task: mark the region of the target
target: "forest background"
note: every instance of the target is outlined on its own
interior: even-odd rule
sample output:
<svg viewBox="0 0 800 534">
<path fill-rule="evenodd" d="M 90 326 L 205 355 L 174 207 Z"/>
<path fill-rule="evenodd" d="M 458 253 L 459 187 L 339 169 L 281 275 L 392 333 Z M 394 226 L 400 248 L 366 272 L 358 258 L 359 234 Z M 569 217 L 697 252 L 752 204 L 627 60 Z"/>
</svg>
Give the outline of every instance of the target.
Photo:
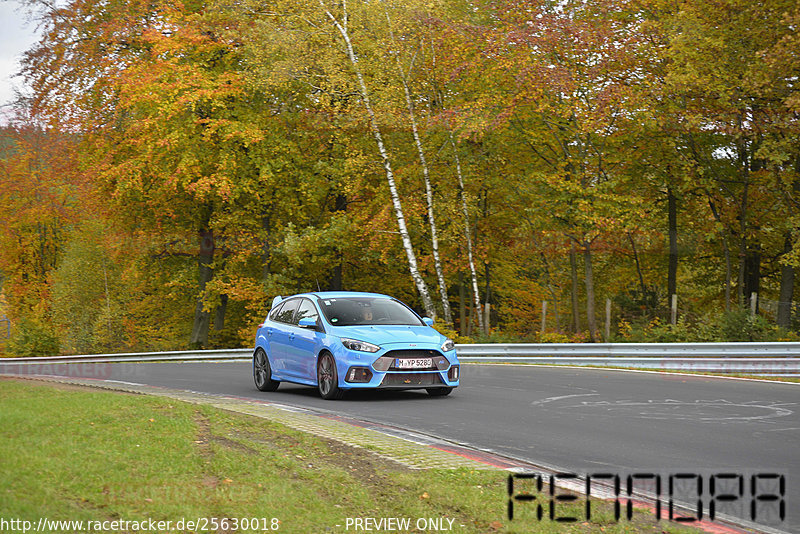
<svg viewBox="0 0 800 534">
<path fill-rule="evenodd" d="M 700 341 L 800 339 L 795 276 L 800 264 L 800 8 L 794 0 L 375 0 L 241 1 L 75 0 L 61 4 L 32 0 L 27 4 L 43 35 L 24 57 L 22 74 L 32 96 L 17 100 L 14 117 L 0 131 L 0 353 L 28 355 L 250 346 L 274 296 L 318 289 L 372 291 L 394 295 L 437 321 L 438 328 L 461 341 Z"/>
</svg>

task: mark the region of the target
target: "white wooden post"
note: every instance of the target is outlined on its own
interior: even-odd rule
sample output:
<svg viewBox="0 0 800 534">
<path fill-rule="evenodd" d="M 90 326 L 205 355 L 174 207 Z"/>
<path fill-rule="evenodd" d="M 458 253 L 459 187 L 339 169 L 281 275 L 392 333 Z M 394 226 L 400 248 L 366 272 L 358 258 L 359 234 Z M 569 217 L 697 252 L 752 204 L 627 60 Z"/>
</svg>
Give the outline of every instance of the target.
<svg viewBox="0 0 800 534">
<path fill-rule="evenodd" d="M 678 298 L 677 294 L 671 294 L 671 304 L 670 309 L 671 307 L 670 323 L 674 325 L 677 324 L 677 304 Z"/>
<path fill-rule="evenodd" d="M 544 334 L 546 330 L 546 325 L 547 305 L 547 301 L 543 299 L 542 304 L 542 308 L 541 329 L 541 333 Z"/>
</svg>

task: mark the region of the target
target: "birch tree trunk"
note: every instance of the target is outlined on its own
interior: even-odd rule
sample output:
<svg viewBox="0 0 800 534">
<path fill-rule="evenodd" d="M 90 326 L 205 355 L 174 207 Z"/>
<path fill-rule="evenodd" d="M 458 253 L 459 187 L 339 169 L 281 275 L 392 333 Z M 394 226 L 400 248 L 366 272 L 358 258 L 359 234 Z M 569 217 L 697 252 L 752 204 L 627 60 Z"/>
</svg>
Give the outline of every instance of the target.
<svg viewBox="0 0 800 534">
<path fill-rule="evenodd" d="M 369 117 L 371 130 L 377 146 L 385 171 L 401 239 L 407 256 L 410 272 L 422 300 L 426 314 L 432 318 L 436 318 L 436 312 L 426 284 L 419 272 L 418 265 L 406 224 L 390 161 L 376 117 L 369 98 L 369 94 L 347 29 L 348 20 L 346 0 L 342 0 L 343 18 L 341 23 L 327 8 L 322 0 L 318 0 L 321 8 L 342 37 L 345 45 L 346 53 L 355 73 L 358 82 L 360 95 Z"/>
<path fill-rule="evenodd" d="M 443 272 L 439 254 L 437 228 L 435 220 L 433 191 L 431 185 L 429 169 L 419 134 L 406 73 L 401 65 L 399 55 L 395 53 L 396 65 L 400 79 L 403 86 L 408 113 L 414 139 L 423 173 L 424 182 L 426 190 L 426 201 L 431 237 L 435 271 L 437 276 L 445 322 L 452 325 L 452 315 L 448 297 L 447 287 Z M 397 46 L 387 9 L 384 7 L 387 22 L 387 26 L 393 45 Z M 409 67 L 408 75 L 410 75 L 411 67 Z"/>
<path fill-rule="evenodd" d="M 454 157 L 456 165 L 456 172 L 458 180 L 459 192 L 461 199 L 462 214 L 464 218 L 465 234 L 467 245 L 468 260 L 470 271 L 474 298 L 474 302 L 478 317 L 478 322 L 480 331 L 484 332 L 483 316 L 481 304 L 476 271 L 473 257 L 471 232 L 469 221 L 469 216 L 463 179 L 462 170 L 458 153 L 455 143 L 453 139 L 452 132 L 448 132 L 451 145 L 454 151 Z"/>
</svg>

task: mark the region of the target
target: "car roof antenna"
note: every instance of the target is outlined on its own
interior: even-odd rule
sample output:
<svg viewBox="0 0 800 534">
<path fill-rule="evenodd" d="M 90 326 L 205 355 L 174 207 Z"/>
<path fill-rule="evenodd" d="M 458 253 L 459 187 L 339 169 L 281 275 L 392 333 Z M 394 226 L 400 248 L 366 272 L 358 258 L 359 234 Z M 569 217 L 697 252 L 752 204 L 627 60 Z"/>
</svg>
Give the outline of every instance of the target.
<svg viewBox="0 0 800 534">
<path fill-rule="evenodd" d="M 317 286 L 319 292 L 321 292 L 320 286 L 318 281 L 319 280 L 315 278 L 315 279 Z"/>
</svg>

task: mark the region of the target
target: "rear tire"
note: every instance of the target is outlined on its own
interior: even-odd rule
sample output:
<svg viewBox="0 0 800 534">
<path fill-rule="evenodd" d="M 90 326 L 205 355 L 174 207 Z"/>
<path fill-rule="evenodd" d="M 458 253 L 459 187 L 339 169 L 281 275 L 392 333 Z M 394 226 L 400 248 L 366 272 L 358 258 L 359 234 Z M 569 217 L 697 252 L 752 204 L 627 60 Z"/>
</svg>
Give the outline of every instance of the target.
<svg viewBox="0 0 800 534">
<path fill-rule="evenodd" d="M 325 352 L 319 356 L 317 368 L 317 373 L 318 387 L 321 397 L 326 400 L 337 400 L 343 398 L 344 391 L 338 387 L 338 376 L 335 359 L 332 354 Z"/>
<path fill-rule="evenodd" d="M 454 387 L 439 387 L 437 388 L 427 388 L 426 390 L 430 396 L 438 397 L 443 396 L 447 396 L 453 391 Z"/>
<path fill-rule="evenodd" d="M 253 372 L 255 384 L 258 390 L 266 392 L 267 391 L 274 391 L 278 389 L 280 382 L 272 379 L 271 374 L 271 369 L 268 358 L 263 349 L 259 348 L 254 354 L 253 359 Z"/>
</svg>

